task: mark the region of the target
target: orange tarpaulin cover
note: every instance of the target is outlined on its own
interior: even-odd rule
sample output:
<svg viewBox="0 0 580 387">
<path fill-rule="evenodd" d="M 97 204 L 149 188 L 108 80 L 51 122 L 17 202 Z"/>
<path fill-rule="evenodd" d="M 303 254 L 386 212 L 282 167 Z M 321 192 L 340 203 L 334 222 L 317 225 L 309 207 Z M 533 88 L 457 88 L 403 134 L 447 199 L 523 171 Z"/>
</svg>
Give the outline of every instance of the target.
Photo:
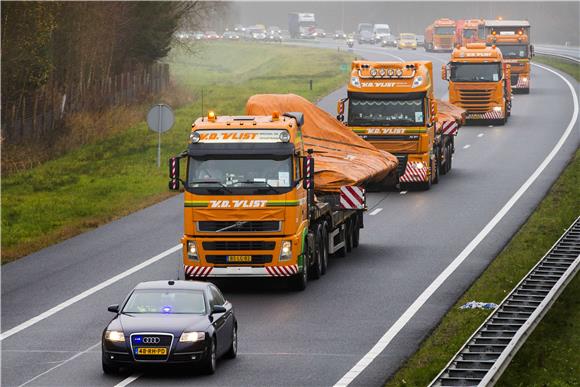
<svg viewBox="0 0 580 387">
<path fill-rule="evenodd" d="M 389 153 L 377 149 L 372 145 L 360 138 L 349 129 L 325 111 L 302 97 L 292 94 L 279 95 L 275 94 L 264 94 L 251 96 L 246 105 L 246 115 L 271 115 L 275 110 L 281 113 L 288 112 L 300 112 L 304 114 L 304 123 L 302 130 L 305 149 L 311 148 L 314 150 L 315 170 L 315 190 L 319 192 L 338 192 L 341 186 L 350 185 L 363 185 L 369 183 L 379 183 L 391 172 L 395 170 L 398 164 L 397 158 Z"/>
<path fill-rule="evenodd" d="M 450 103 L 442 100 L 437 99 L 438 114 L 437 118 L 438 122 L 438 128 L 446 121 L 456 121 L 461 126 L 464 122 L 466 112 L 465 110 Z"/>
</svg>

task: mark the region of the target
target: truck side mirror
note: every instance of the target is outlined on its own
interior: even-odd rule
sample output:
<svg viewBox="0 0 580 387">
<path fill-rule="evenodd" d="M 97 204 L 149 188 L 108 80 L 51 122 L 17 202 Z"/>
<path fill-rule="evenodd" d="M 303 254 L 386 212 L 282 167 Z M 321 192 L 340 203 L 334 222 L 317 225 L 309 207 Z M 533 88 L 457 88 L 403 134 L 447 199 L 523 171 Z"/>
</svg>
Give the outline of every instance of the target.
<svg viewBox="0 0 580 387">
<path fill-rule="evenodd" d="M 441 70 L 441 76 L 442 80 L 448 80 L 447 67 L 447 65 L 442 65 Z"/>
<path fill-rule="evenodd" d="M 314 158 L 310 156 L 312 150 L 309 150 L 309 155 L 304 158 L 303 165 L 303 188 L 308 190 L 314 188 Z"/>
<path fill-rule="evenodd" d="M 170 191 L 179 191 L 180 185 L 180 157 L 172 157 L 169 161 L 169 178 L 170 180 L 168 186 Z"/>
</svg>

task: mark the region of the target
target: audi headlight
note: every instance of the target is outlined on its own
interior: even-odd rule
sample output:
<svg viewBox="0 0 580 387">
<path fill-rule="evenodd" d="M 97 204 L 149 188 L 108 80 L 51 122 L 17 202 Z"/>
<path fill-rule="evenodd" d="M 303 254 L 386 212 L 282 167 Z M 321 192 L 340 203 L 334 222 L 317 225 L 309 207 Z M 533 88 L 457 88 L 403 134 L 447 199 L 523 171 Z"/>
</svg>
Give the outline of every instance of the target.
<svg viewBox="0 0 580 387">
<path fill-rule="evenodd" d="M 495 106 L 494 108 L 493 106 L 493 111 L 497 112 L 501 112 L 502 110 L 503 109 L 499 106 Z"/>
<path fill-rule="evenodd" d="M 182 342 L 196 342 L 204 340 L 205 336 L 205 332 L 183 332 L 181 336 L 179 341 Z"/>
<path fill-rule="evenodd" d="M 105 338 L 107 341 L 116 342 L 125 342 L 125 337 L 123 332 L 121 331 L 106 331 L 105 334 Z"/>
<path fill-rule="evenodd" d="M 292 258 L 292 245 L 291 241 L 283 241 L 280 253 L 279 261 L 284 261 L 288 260 Z"/>
<path fill-rule="evenodd" d="M 187 250 L 188 258 L 194 260 L 199 260 L 198 253 L 195 241 L 187 241 Z"/>
</svg>

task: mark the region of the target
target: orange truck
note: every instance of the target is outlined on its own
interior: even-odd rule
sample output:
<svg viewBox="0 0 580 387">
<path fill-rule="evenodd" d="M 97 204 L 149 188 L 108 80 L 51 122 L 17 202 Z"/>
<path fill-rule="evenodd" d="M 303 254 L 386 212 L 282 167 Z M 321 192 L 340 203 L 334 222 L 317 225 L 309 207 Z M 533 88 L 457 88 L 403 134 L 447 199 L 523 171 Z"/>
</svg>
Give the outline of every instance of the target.
<svg viewBox="0 0 580 387">
<path fill-rule="evenodd" d="M 511 65 L 511 79 L 512 89 L 514 93 L 528 94 L 530 90 L 531 62 L 530 62 L 533 55 L 533 45 L 530 44 L 530 22 L 523 20 L 485 20 L 485 27 L 487 35 L 486 41 L 488 45 L 494 45 L 500 49 L 505 62 Z"/>
<path fill-rule="evenodd" d="M 456 21 L 446 18 L 436 20 L 426 28 L 424 35 L 424 47 L 427 52 L 432 52 L 436 51 L 443 52 L 451 52 L 456 44 Z"/>
<path fill-rule="evenodd" d="M 288 280 L 294 289 L 301 290 L 306 287 L 308 278 L 317 278 L 325 273 L 329 254 L 344 255 L 359 243 L 359 234 L 363 224 L 363 212 L 366 208 L 363 190 L 358 187 L 341 187 L 340 192 L 314 193 L 314 160 L 311 149 L 306 149 L 302 133 L 304 118 L 302 113 L 272 113 L 268 116 L 217 116 L 211 112 L 205 117 L 197 119 L 193 125 L 187 150 L 169 160 L 169 189 L 175 191 L 184 188 L 184 234 L 182 238 L 184 277 L 188 279 L 223 277 L 272 277 Z M 180 163 L 183 159 L 186 163 L 185 177 L 180 174 Z M 348 192 L 347 203 L 343 201 L 345 188 Z"/>
<path fill-rule="evenodd" d="M 458 45 L 464 46 L 470 43 L 478 43 L 485 42 L 486 38 L 484 28 L 484 21 L 480 19 L 469 19 L 467 20 L 457 20 L 456 33 L 456 41 Z"/>
<path fill-rule="evenodd" d="M 348 126 L 358 135 L 379 149 L 386 151 L 396 156 L 399 162 L 398 179 L 400 183 L 410 188 L 429 189 L 433 183 L 438 183 L 440 174 L 447 174 L 451 169 L 455 135 L 459 126 L 455 119 L 438 122 L 438 102 L 434 96 L 432 69 L 432 62 L 426 61 L 402 62 L 374 62 L 362 60 L 352 62 L 351 79 L 347 87 L 348 97 L 338 101 L 337 118 Z"/>
<path fill-rule="evenodd" d="M 480 121 L 505 125 L 511 111 L 510 66 L 504 61 L 501 51 L 494 46 L 490 47 L 483 43 L 471 43 L 464 47 L 456 48 L 452 53 L 450 62 L 442 67 L 442 78 L 449 81 L 449 102 L 466 110 L 467 114 L 466 119 L 473 122 Z"/>
</svg>

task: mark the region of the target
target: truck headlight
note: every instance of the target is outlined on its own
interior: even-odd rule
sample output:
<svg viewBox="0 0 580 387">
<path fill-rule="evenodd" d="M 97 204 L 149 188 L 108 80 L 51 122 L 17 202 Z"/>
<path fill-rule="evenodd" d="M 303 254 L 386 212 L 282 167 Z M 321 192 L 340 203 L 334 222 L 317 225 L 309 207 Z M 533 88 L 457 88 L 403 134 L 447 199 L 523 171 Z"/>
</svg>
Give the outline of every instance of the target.
<svg viewBox="0 0 580 387">
<path fill-rule="evenodd" d="M 292 245 L 291 241 L 283 241 L 282 244 L 282 248 L 281 246 L 279 261 L 284 261 L 288 260 L 292 258 Z"/>
<path fill-rule="evenodd" d="M 502 110 L 503 109 L 499 106 L 495 106 L 494 108 L 493 106 L 493 111 L 497 112 L 501 112 Z"/>
<path fill-rule="evenodd" d="M 351 84 L 355 87 L 360 88 L 361 86 L 359 78 L 355 76 L 352 76 L 351 79 Z"/>
<path fill-rule="evenodd" d="M 205 336 L 205 332 L 183 332 L 180 338 L 179 342 L 188 342 L 190 343 L 199 341 L 204 340 Z"/>
<path fill-rule="evenodd" d="M 187 241 L 187 250 L 188 258 L 194 260 L 199 260 L 198 253 L 195 241 Z"/>
<path fill-rule="evenodd" d="M 125 342 L 125 337 L 123 332 L 121 331 L 106 331 L 105 334 L 105 340 L 113 342 Z"/>
<path fill-rule="evenodd" d="M 418 162 L 415 167 L 417 169 L 422 169 L 424 168 L 424 164 L 422 162 Z"/>
</svg>

